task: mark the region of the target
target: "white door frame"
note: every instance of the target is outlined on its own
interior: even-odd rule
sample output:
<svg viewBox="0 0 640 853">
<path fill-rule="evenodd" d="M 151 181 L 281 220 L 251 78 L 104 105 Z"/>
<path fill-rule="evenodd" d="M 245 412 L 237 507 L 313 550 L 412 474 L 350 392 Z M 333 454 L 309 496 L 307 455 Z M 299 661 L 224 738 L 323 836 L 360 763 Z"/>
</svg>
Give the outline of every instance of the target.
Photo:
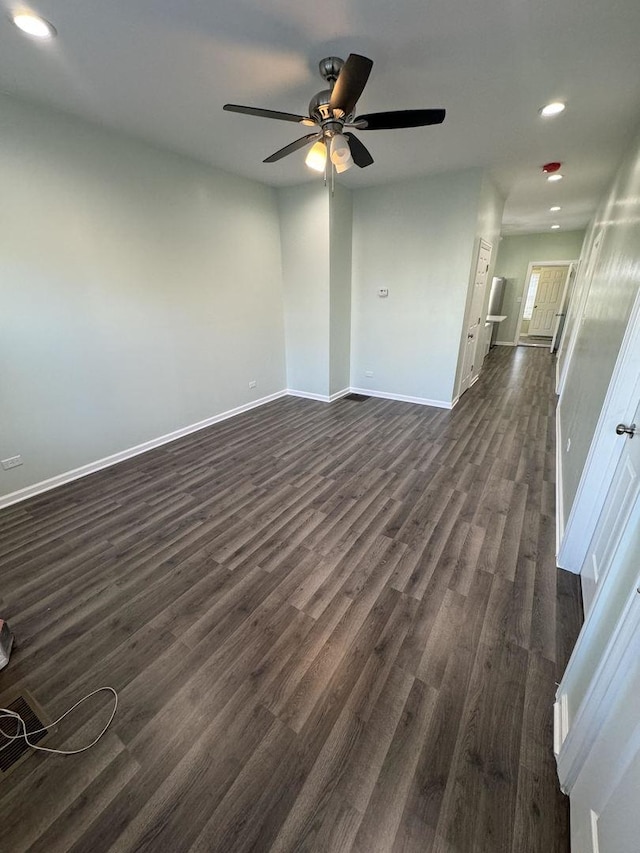
<svg viewBox="0 0 640 853">
<path fill-rule="evenodd" d="M 557 566 L 578 573 L 582 568 L 626 440 L 640 441 L 640 430 L 632 439 L 615 434 L 615 428 L 618 423 L 625 423 L 635 412 L 640 391 L 640 291 L 636 297 L 583 470 L 569 517 L 563 530 L 558 526 L 558 533 L 561 537 L 557 557 Z"/>
<path fill-rule="evenodd" d="M 568 273 L 565 279 L 565 281 L 559 307 L 561 313 L 557 313 L 554 326 L 554 330 L 550 347 L 551 354 L 555 351 L 562 318 L 564 315 L 566 318 L 566 313 L 568 306 L 568 296 L 569 286 L 573 272 L 577 269 L 577 264 L 572 262 L 569 267 Z"/>
<path fill-rule="evenodd" d="M 523 321 L 523 316 L 530 278 L 534 267 L 570 266 L 572 264 L 576 263 L 576 259 L 570 260 L 546 261 L 537 262 L 532 260 L 528 266 L 521 297 L 521 302 L 515 336 L 513 343 L 517 346 L 519 341 L 521 328 Z"/>
<path fill-rule="evenodd" d="M 458 398 L 478 380 L 482 364 L 479 365 L 477 371 L 471 370 L 469 384 L 463 391 L 462 387 L 467 349 L 468 334 L 475 291 L 475 284 L 480 256 L 483 248 L 489 253 L 489 261 L 485 275 L 483 301 L 481 305 L 480 321 L 473 345 L 474 346 L 472 363 L 475 368 L 477 364 L 478 356 L 481 351 L 478 347 L 480 334 L 484 334 L 484 325 L 482 319 L 484 314 L 488 281 L 488 273 L 491 268 L 493 257 L 493 245 L 484 238 L 479 238 L 470 280 L 468 294 L 468 304 L 466 308 L 462 336 L 462 351 L 460 359 L 460 374 L 457 386 L 456 394 Z"/>
</svg>

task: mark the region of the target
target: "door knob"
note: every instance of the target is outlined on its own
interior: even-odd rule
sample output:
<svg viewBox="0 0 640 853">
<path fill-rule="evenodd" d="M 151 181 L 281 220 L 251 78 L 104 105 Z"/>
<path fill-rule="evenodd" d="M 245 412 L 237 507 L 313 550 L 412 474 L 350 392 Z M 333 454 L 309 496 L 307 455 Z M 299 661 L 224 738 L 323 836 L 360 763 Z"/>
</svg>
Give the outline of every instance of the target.
<svg viewBox="0 0 640 853">
<path fill-rule="evenodd" d="M 632 424 L 631 426 L 627 426 L 621 423 L 617 425 L 615 430 L 617 435 L 622 435 L 626 434 L 631 438 L 634 436 L 636 428 L 636 424 Z"/>
</svg>

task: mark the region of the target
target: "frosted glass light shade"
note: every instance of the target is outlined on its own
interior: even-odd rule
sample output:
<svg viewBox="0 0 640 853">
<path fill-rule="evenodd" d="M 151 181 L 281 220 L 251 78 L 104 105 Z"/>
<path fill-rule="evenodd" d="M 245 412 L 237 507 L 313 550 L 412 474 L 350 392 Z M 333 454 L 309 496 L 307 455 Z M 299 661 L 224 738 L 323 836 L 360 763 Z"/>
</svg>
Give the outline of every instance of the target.
<svg viewBox="0 0 640 853">
<path fill-rule="evenodd" d="M 323 172 L 325 168 L 327 155 L 326 145 L 322 140 L 318 140 L 310 149 L 305 160 L 307 166 L 312 169 L 319 172 Z"/>
<path fill-rule="evenodd" d="M 342 172 L 349 168 L 352 164 L 352 157 L 348 141 L 344 135 L 337 133 L 332 137 L 330 147 L 330 156 L 331 162 L 335 165 L 338 172 Z"/>
</svg>

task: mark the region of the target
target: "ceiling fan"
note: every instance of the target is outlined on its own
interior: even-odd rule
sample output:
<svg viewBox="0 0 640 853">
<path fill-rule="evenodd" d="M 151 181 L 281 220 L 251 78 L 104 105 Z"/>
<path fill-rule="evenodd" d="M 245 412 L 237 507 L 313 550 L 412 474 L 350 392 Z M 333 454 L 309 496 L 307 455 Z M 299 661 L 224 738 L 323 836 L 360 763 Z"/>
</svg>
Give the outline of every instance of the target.
<svg viewBox="0 0 640 853">
<path fill-rule="evenodd" d="M 315 128 L 314 131 L 287 145 L 265 159 L 265 163 L 275 162 L 300 149 L 311 145 L 305 161 L 310 167 L 320 172 L 326 171 L 327 157 L 338 173 L 345 171 L 354 164 L 361 168 L 371 165 L 374 159 L 363 143 L 352 133 L 343 129 L 372 130 L 397 129 L 441 124 L 445 117 L 445 109 L 416 109 L 374 113 L 355 116 L 354 112 L 356 104 L 365 87 L 373 65 L 373 60 L 358 54 L 350 54 L 346 61 L 336 57 L 326 57 L 319 62 L 320 76 L 329 83 L 329 88 L 317 93 L 310 101 L 308 116 L 226 103 L 223 108 L 227 111 L 292 122 Z"/>
</svg>

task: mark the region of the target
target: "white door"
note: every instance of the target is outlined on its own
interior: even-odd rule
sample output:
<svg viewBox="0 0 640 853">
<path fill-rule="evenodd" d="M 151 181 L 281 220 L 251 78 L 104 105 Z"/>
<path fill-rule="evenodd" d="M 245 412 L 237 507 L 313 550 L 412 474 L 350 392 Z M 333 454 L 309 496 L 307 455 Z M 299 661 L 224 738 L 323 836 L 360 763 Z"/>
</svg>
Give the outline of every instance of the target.
<svg viewBox="0 0 640 853">
<path fill-rule="evenodd" d="M 585 615 L 591 608 L 599 585 L 609 568 L 610 563 L 622 531 L 627 523 L 631 512 L 639 494 L 640 476 L 640 402 L 637 401 L 635 413 L 619 425 L 620 430 L 624 427 L 634 430 L 635 434 L 623 433 L 617 437 L 622 446 L 621 453 L 607 497 L 593 537 L 589 546 L 586 560 L 581 573 L 583 600 Z"/>
<path fill-rule="evenodd" d="M 561 784 L 570 795 L 571 811 L 571 853 L 637 853 L 640 848 L 640 640 L 640 567 L 637 562 L 640 549 L 640 501 L 636 501 L 628 523 L 619 539 L 611 567 L 612 574 L 606 582 L 610 589 L 606 599 L 600 595 L 578 641 L 583 649 L 582 661 L 591 664 L 582 675 L 583 688 L 575 693 L 580 684 L 573 655 L 559 689 L 560 695 L 565 689 L 578 705 L 573 715 L 574 726 L 558 755 L 558 767 Z"/>
<path fill-rule="evenodd" d="M 490 244 L 481 240 L 476 268 L 466 331 L 466 341 L 464 350 L 460 394 L 464 393 L 478 375 L 483 348 L 478 343 L 484 328 L 482 321 L 482 311 L 486 292 L 487 276 L 489 268 L 492 248 Z"/>
<path fill-rule="evenodd" d="M 560 312 L 562 298 L 567 277 L 568 270 L 566 266 L 543 267 L 538 281 L 533 312 L 530 320 L 528 334 L 535 336 L 553 336 L 554 328 L 556 321 L 556 314 Z"/>
</svg>

